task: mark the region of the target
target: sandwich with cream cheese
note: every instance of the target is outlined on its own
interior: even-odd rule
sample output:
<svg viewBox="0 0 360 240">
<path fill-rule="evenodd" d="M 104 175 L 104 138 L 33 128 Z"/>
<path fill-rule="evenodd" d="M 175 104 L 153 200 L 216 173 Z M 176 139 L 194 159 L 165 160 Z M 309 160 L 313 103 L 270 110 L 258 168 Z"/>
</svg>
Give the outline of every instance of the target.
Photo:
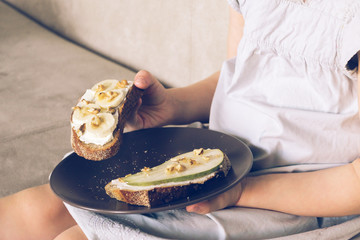
<svg viewBox="0 0 360 240">
<path fill-rule="evenodd" d="M 124 202 L 135 205 L 140 205 L 150 207 L 168 203 L 179 199 L 189 197 L 195 192 L 201 190 L 211 180 L 220 180 L 220 177 L 226 176 L 231 168 L 231 164 L 227 156 L 220 149 L 206 149 L 200 148 L 174 157 L 153 168 L 145 167 L 135 174 L 130 174 L 120 178 L 113 180 L 105 186 L 106 193 L 111 197 Z"/>
<path fill-rule="evenodd" d="M 122 136 L 125 123 L 134 110 L 138 101 L 141 97 L 143 91 L 135 86 L 132 81 L 108 79 L 95 84 L 91 89 L 87 89 L 74 108 L 71 115 L 71 142 L 73 150 L 79 155 L 89 160 L 103 160 L 114 156 L 118 151 L 122 140 Z"/>
</svg>

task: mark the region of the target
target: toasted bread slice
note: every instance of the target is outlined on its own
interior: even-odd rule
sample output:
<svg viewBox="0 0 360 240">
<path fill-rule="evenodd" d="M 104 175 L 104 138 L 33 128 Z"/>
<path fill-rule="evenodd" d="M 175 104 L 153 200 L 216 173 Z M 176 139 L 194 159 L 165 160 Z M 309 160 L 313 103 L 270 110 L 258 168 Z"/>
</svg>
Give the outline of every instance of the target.
<svg viewBox="0 0 360 240">
<path fill-rule="evenodd" d="M 71 117 L 71 144 L 73 149 L 78 155 L 90 160 L 102 160 L 110 158 L 116 154 L 122 141 L 122 136 L 125 124 L 129 117 L 133 112 L 141 96 L 143 91 L 127 81 L 105 80 L 95 85 L 85 93 L 73 110 Z M 101 87 L 103 82 L 108 85 L 117 83 L 126 83 L 125 87 L 120 84 L 121 88 L 113 90 L 103 89 L 107 87 Z M 110 101 L 106 101 L 106 98 L 100 98 L 102 93 L 111 100 L 115 99 L 115 104 L 109 105 Z M 109 134 L 104 134 L 101 124 L 108 125 L 104 128 Z M 110 96 L 109 92 L 115 92 L 115 96 Z M 119 95 L 123 95 L 121 99 L 116 99 Z M 98 103 L 99 98 L 102 102 Z"/>
<path fill-rule="evenodd" d="M 208 166 L 199 171 L 195 169 L 189 169 L 189 173 L 185 173 L 188 169 L 181 173 L 177 172 L 175 167 L 174 173 L 167 172 L 173 167 L 174 158 L 173 158 L 162 164 L 151 169 L 147 168 L 142 169 L 142 171 L 136 174 L 113 180 L 105 186 L 106 193 L 111 197 L 130 204 L 152 207 L 164 204 L 183 198 L 191 197 L 191 195 L 205 187 L 209 186 L 227 175 L 231 167 L 231 163 L 226 155 L 223 152 L 222 159 L 218 165 Z M 179 163 L 182 161 L 194 160 L 192 157 L 188 158 L 188 154 L 185 159 L 183 154 L 175 158 L 175 162 Z M 164 170 L 165 179 L 163 179 L 158 172 Z M 152 179 L 148 181 L 141 178 L 148 178 L 141 175 L 148 175 Z M 155 177 L 151 177 L 151 171 L 157 172 Z M 201 164 L 195 157 L 196 164 Z M 185 169 L 190 168 L 189 165 L 185 165 Z M 159 183 L 152 185 L 148 185 L 148 183 Z"/>
</svg>

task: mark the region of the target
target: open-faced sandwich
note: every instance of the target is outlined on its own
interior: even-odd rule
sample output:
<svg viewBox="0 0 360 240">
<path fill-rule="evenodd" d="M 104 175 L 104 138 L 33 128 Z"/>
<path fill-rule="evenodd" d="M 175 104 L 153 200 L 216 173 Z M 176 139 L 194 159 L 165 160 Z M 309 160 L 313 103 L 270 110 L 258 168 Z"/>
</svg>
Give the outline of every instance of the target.
<svg viewBox="0 0 360 240">
<path fill-rule="evenodd" d="M 130 204 L 146 206 L 150 207 L 168 203 L 175 200 L 188 197 L 196 191 L 202 188 L 206 183 L 219 177 L 226 176 L 231 168 L 231 164 L 227 156 L 220 149 L 206 149 L 200 148 L 174 157 L 161 164 L 153 168 L 145 167 L 138 173 L 132 174 L 113 180 L 105 186 L 106 193 L 111 197 Z"/>
<path fill-rule="evenodd" d="M 99 82 L 90 89 L 87 89 L 74 108 L 71 115 L 71 142 L 73 150 L 80 156 L 90 160 L 101 160 L 109 158 L 113 156 L 118 152 L 121 141 L 125 123 L 135 108 L 139 99 L 142 95 L 143 91 L 134 86 L 133 81 L 121 80 L 121 81 L 110 79 Z"/>
</svg>

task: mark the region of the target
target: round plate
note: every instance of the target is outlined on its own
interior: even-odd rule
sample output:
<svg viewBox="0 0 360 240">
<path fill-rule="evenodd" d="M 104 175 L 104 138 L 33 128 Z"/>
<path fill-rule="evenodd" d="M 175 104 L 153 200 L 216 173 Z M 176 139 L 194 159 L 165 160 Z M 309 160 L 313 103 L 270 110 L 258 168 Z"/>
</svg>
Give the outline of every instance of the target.
<svg viewBox="0 0 360 240">
<path fill-rule="evenodd" d="M 93 161 L 87 160 L 73 153 L 64 158 L 55 168 L 50 176 L 50 185 L 53 191 L 65 202 L 73 206 L 97 212 L 109 214 L 136 213 L 146 213 L 181 208 L 213 197 L 229 189 L 239 182 L 249 171 L 252 165 L 252 154 L 248 147 L 242 142 L 236 138 L 222 133 L 206 129 L 175 127 L 165 127 L 140 130 L 123 134 L 123 142 L 117 155 L 109 159 L 101 161 Z M 216 182 L 211 188 L 192 195 L 187 198 L 181 199 L 162 206 L 151 207 L 137 206 L 124 203 L 109 197 L 105 192 L 104 188 L 107 183 L 114 179 L 140 171 L 145 166 L 152 167 L 160 164 L 174 156 L 190 151 L 199 148 L 217 148 L 223 151 L 229 158 L 232 164 L 232 168 L 226 178 Z"/>
</svg>

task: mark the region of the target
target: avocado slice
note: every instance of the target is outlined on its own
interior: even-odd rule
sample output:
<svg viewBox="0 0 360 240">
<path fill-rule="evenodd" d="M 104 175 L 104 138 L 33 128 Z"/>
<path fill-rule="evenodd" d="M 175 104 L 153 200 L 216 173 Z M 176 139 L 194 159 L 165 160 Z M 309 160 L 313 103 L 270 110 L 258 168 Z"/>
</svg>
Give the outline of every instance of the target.
<svg viewBox="0 0 360 240">
<path fill-rule="evenodd" d="M 123 177 L 121 180 L 129 185 L 136 186 L 146 186 L 157 185 L 165 183 L 188 181 L 208 175 L 218 170 L 221 166 L 224 160 L 224 153 L 218 149 L 204 149 L 200 148 L 174 157 L 158 166 L 151 168 L 145 167 L 140 172 Z"/>
</svg>

